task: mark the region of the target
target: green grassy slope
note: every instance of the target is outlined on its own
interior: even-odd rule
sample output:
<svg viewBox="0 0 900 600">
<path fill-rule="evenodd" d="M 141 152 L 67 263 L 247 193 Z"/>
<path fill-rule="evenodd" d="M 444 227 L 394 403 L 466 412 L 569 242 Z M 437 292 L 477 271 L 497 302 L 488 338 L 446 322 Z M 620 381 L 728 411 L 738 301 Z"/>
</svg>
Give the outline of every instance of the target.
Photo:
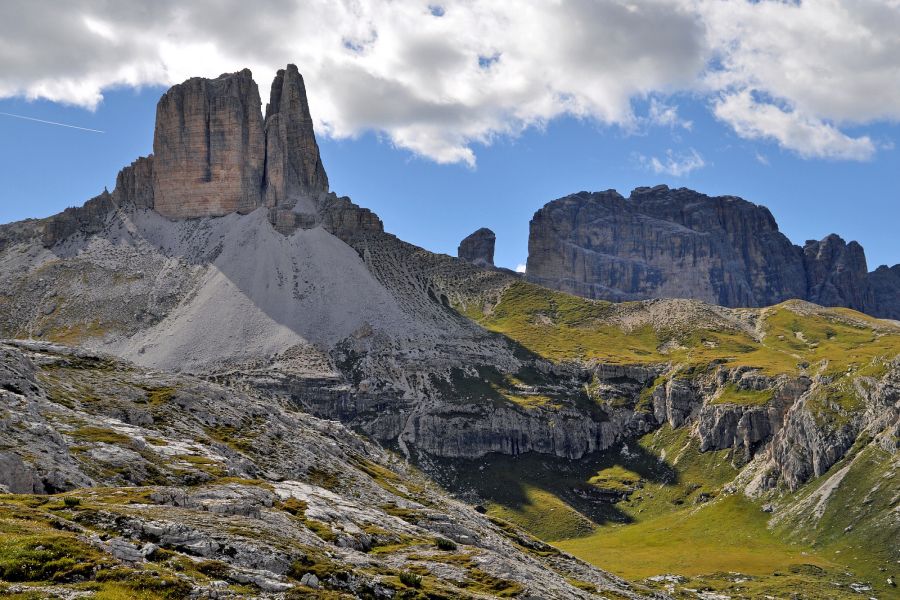
<svg viewBox="0 0 900 600">
<path fill-rule="evenodd" d="M 576 463 L 536 456 L 488 457 L 475 468 L 460 466 L 451 486 L 480 498 L 490 514 L 513 522 L 576 556 L 635 581 L 671 573 L 685 579 L 649 583 L 691 597 L 703 590 L 739 597 L 858 598 L 863 593 L 886 598 L 898 592 L 886 582 L 900 564 L 900 518 L 896 510 L 900 487 L 896 455 L 862 438 L 843 460 L 793 494 L 749 500 L 732 483 L 739 474 L 729 451 L 701 452 L 689 429 L 664 428 Z M 460 311 L 490 330 L 507 336 L 530 351 L 554 361 L 603 362 L 613 364 L 669 364 L 672 374 L 716 364 L 752 367 L 767 375 L 811 375 L 825 378 L 807 405 L 816 418 L 833 429 L 864 408 L 858 389 L 886 373 L 890 361 L 900 355 L 900 327 L 847 309 L 825 309 L 794 300 L 764 309 L 720 309 L 686 301 L 617 304 L 583 299 L 519 281 L 502 291 L 494 307 L 459 306 Z M 753 406 L 771 401 L 772 390 L 743 390 L 728 385 L 710 402 Z M 772 502 L 774 513 L 762 508 Z"/>
<path fill-rule="evenodd" d="M 822 365 L 825 374 L 845 373 L 849 370 L 867 369 L 874 374 L 890 359 L 900 354 L 900 327 L 845 309 L 822 309 L 802 302 L 790 301 L 765 309 L 711 309 L 699 303 L 677 301 L 661 306 L 656 315 L 645 303 L 611 303 L 584 299 L 524 282 L 517 282 L 504 289 L 496 305 L 487 313 L 480 305 L 460 306 L 462 312 L 488 329 L 509 337 L 535 353 L 552 360 L 596 360 L 613 364 L 637 364 L 673 362 L 691 365 L 705 365 L 718 360 L 728 365 L 757 367 L 767 374 L 798 374 L 805 367 Z"/>
</svg>

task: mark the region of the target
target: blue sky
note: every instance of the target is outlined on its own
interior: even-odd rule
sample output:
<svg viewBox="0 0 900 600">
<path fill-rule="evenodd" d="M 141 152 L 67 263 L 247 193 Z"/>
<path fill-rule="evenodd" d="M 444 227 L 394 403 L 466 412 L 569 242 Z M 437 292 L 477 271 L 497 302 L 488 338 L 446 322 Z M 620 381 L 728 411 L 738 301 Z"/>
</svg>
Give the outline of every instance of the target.
<svg viewBox="0 0 900 600">
<path fill-rule="evenodd" d="M 321 150 L 333 190 L 378 213 L 391 233 L 433 251 L 454 254 L 460 239 L 481 226 L 490 227 L 498 234 L 496 264 L 512 268 L 526 261 L 529 218 L 546 202 L 572 192 L 613 188 L 626 195 L 634 186 L 662 184 L 690 187 L 711 195 L 734 194 L 769 207 L 787 236 L 797 244 L 834 232 L 864 244 L 870 268 L 900 261 L 896 229 L 900 221 L 899 150 L 884 149 L 868 162 L 803 158 L 771 142 L 742 139 L 710 114 L 707 101 L 690 95 L 668 100 L 678 107 L 679 119 L 691 121 L 692 126 L 647 125 L 636 131 L 567 116 L 551 121 L 545 128 L 531 127 L 519 136 L 501 136 L 488 145 L 474 144 L 477 166 L 438 163 L 395 146 L 386 136 L 370 133 L 338 140 L 319 135 Z M 135 158 L 151 152 L 156 100 L 165 88 L 151 85 L 140 89 L 122 88 L 108 92 L 95 111 L 43 100 L 0 99 L 0 111 L 102 130 L 101 134 L 0 116 L 0 178 L 4 183 L 0 208 L 0 222 L 47 216 L 114 187 L 116 172 Z M 654 172 L 649 156 L 663 158 L 669 149 L 678 157 L 696 152 L 706 164 L 682 176 Z M 870 135 L 885 145 L 900 138 L 900 126 L 876 123 L 853 133 Z M 648 112 L 648 102 L 635 102 L 636 114 Z"/>
</svg>

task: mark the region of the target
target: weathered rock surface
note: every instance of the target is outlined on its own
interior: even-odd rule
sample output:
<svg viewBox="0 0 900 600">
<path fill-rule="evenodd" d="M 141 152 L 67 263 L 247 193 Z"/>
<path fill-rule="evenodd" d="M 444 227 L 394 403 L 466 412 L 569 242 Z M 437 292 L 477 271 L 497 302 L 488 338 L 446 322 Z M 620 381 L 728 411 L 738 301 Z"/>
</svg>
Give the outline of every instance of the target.
<svg viewBox="0 0 900 600">
<path fill-rule="evenodd" d="M 53 522 L 53 537 L 68 536 L 67 552 L 84 551 L 85 544 L 101 552 L 106 566 L 140 577 L 147 568 L 181 590 L 179 597 L 238 597 L 211 595 L 210 579 L 185 572 L 183 560 L 220 582 L 244 584 L 239 597 L 270 597 L 266 593 L 323 589 L 353 597 L 397 597 L 396 572 L 411 570 L 435 575 L 432 591 L 444 597 L 469 598 L 495 597 L 496 592 L 476 587 L 485 573 L 499 581 L 498 590 L 514 586 L 523 597 L 590 598 L 592 594 L 571 584 L 572 577 L 621 598 L 642 597 L 626 583 L 558 551 L 507 525 L 503 527 L 445 494 L 404 463 L 335 422 L 317 420 L 289 404 L 190 377 L 148 371 L 101 356 L 43 343 L 0 343 L 0 397 L 10 410 L 0 416 L 0 485 L 13 492 L 27 494 L 68 491 L 74 511 L 55 498 L 23 499 L 38 508 L 23 514 L 16 498 L 0 498 L 0 514 L 16 511 L 17 519 Z M 138 410 L 150 417 L 139 426 L 118 417 Z M 447 553 L 464 557 L 445 566 Z M 437 548 L 437 537 L 454 550 Z"/>
<path fill-rule="evenodd" d="M 64 211 L 45 220 L 43 227 L 42 238 L 44 246 L 50 247 L 78 233 L 85 235 L 92 235 L 102 231 L 107 217 L 115 208 L 112 196 L 105 189 L 103 193 L 87 201 L 83 206 L 68 208 Z"/>
<path fill-rule="evenodd" d="M 831 234 L 820 241 L 808 240 L 803 249 L 808 285 L 807 300 L 825 306 L 843 306 L 866 312 L 877 312 L 874 295 L 868 281 L 868 273 L 864 251 L 861 245 L 854 241 L 847 243 L 837 235 Z"/>
<path fill-rule="evenodd" d="M 878 316 L 898 318 L 890 298 L 876 303 L 862 248 L 857 242 L 846 243 L 835 234 L 801 248 L 792 244 L 780 231 L 769 210 L 733 196 L 712 197 L 687 189 L 658 186 L 635 189 L 627 200 L 613 190 L 594 193 L 583 192 L 552 201 L 534 214 L 530 227 L 527 279 L 553 288 L 586 297 L 620 301 L 665 297 L 692 298 L 729 307 L 769 306 L 790 299 L 803 299 L 830 306 L 846 306 Z"/>
<path fill-rule="evenodd" d="M 259 207 L 265 158 L 265 137 L 258 89 L 248 69 L 236 73 L 223 75 L 216 79 L 194 78 L 171 88 L 159 101 L 154 136 L 154 209 L 163 215 L 175 219 L 222 215 L 235 212 L 247 213 Z"/>
<path fill-rule="evenodd" d="M 270 101 L 266 108 L 265 125 L 266 147 L 265 170 L 265 200 L 268 207 L 293 208 L 299 200 L 305 197 L 316 198 L 320 193 L 328 191 L 328 180 L 320 156 L 314 132 L 303 79 L 296 66 L 291 64 L 285 70 L 279 70 L 272 84 Z"/>
<path fill-rule="evenodd" d="M 458 257 L 481 267 L 494 266 L 494 253 L 496 237 L 493 231 L 487 228 L 480 228 L 462 240 L 458 248 Z"/>
<path fill-rule="evenodd" d="M 875 314 L 894 319 L 900 320 L 900 263 L 891 267 L 884 265 L 880 266 L 874 271 L 869 274 L 869 280 L 877 309 Z"/>
<path fill-rule="evenodd" d="M 115 189 L 113 193 L 113 199 L 116 206 L 143 209 L 154 209 L 154 198 L 153 155 L 139 158 L 130 165 L 122 169 L 117 176 Z"/>
</svg>

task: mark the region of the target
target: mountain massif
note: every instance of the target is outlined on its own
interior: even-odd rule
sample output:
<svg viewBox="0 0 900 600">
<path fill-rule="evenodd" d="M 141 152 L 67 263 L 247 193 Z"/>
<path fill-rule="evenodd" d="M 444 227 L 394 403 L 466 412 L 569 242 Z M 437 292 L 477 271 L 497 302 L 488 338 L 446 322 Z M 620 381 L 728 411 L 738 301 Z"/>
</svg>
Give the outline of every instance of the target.
<svg viewBox="0 0 900 600">
<path fill-rule="evenodd" d="M 864 292 L 844 296 L 858 281 L 859 247 L 828 238 L 799 256 L 765 210 L 737 199 L 697 199 L 694 192 L 653 188 L 627 201 L 613 193 L 574 196 L 548 205 L 533 221 L 528 278 L 553 271 L 579 294 L 594 295 L 597 282 L 628 282 L 649 295 L 700 297 L 615 303 L 571 296 L 492 267 L 494 234 L 481 229 L 459 246 L 462 260 L 428 252 L 386 233 L 377 215 L 329 191 L 299 71 L 291 65 L 276 76 L 265 115 L 249 70 L 175 85 L 159 102 L 152 154 L 121 170 L 114 189 L 51 218 L 0 225 L 0 482 L 11 494 L 0 496 L 0 589 L 7 594 L 111 597 L 606 598 L 781 597 L 785 590 L 806 590 L 809 599 L 890 593 L 896 564 L 898 439 L 900 432 L 900 325 L 847 309 L 828 309 L 801 300 L 812 290 L 864 303 L 889 293 L 897 273 L 876 271 Z M 587 284 L 564 278 L 573 266 L 597 276 Z M 618 252 L 633 259 L 592 258 Z M 684 276 L 670 276 L 674 260 Z"/>
<path fill-rule="evenodd" d="M 528 278 L 536 283 L 585 297 L 617 301 L 667 297 L 690 298 L 730 307 L 763 307 L 791 299 L 803 299 L 820 305 L 847 307 L 879 317 L 900 319 L 898 308 L 900 292 L 896 275 L 900 265 L 868 273 L 863 247 L 832 234 L 819 241 L 808 240 L 802 248 L 794 245 L 781 232 L 768 209 L 732 196 L 712 197 L 684 188 L 656 187 L 635 189 L 627 199 L 613 190 L 594 193 L 583 192 L 555 200 L 536 212 L 530 224 Z"/>
</svg>

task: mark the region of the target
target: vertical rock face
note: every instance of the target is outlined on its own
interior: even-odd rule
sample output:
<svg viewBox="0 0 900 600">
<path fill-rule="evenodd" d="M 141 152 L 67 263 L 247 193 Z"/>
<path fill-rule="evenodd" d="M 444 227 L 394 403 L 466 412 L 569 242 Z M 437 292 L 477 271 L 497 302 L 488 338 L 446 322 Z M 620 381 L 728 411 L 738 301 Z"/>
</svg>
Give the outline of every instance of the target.
<svg viewBox="0 0 900 600">
<path fill-rule="evenodd" d="M 821 305 L 848 307 L 880 317 L 900 319 L 900 265 L 868 273 L 864 249 L 856 242 L 847 243 L 835 233 L 799 248 L 780 232 L 769 210 L 733 196 L 710 197 L 688 189 L 636 188 L 627 200 L 613 190 L 594 193 L 583 192 L 552 201 L 535 213 L 530 225 L 527 277 L 536 283 L 586 297 L 617 301 L 667 297 L 690 298 L 730 307 L 753 307 L 773 305 L 788 299 L 804 299 Z"/>
<path fill-rule="evenodd" d="M 868 275 L 876 307 L 875 314 L 882 317 L 900 320 L 900 263 L 891 267 L 882 265 Z"/>
<path fill-rule="evenodd" d="M 303 80 L 296 66 L 291 64 L 285 70 L 279 70 L 272 84 L 270 102 L 266 108 L 265 128 L 266 142 L 265 187 L 265 201 L 269 207 L 288 208 L 295 206 L 301 197 L 316 197 L 319 193 L 328 191 L 328 180 L 320 156 L 315 136 Z"/>
<path fill-rule="evenodd" d="M 155 210 L 168 218 L 187 218 L 249 212 L 260 206 L 265 152 L 265 140 L 258 88 L 248 69 L 236 73 L 223 75 L 216 79 L 194 78 L 171 88 L 158 102 L 154 142 L 154 161 L 153 165 Z"/>
<path fill-rule="evenodd" d="M 139 158 L 130 165 L 122 169 L 117 176 L 115 189 L 113 193 L 113 200 L 117 206 L 129 206 L 137 208 L 152 209 L 154 205 L 153 156 Z"/>
<path fill-rule="evenodd" d="M 491 230 L 487 228 L 481 228 L 462 240 L 458 248 L 458 257 L 469 262 L 482 267 L 495 265 L 493 261 L 496 237 L 495 233 Z"/>
<path fill-rule="evenodd" d="M 866 312 L 872 312 L 875 308 L 875 299 L 868 281 L 868 274 L 866 260 L 863 247 L 854 241 L 847 243 L 838 235 L 832 234 L 819 241 L 807 241 L 803 249 L 808 285 L 807 300 L 825 306 L 843 306 Z"/>
<path fill-rule="evenodd" d="M 665 186 L 636 189 L 628 200 L 613 190 L 596 193 L 583 192 L 551 202 L 535 214 L 530 225 L 528 278 L 544 285 L 587 297 L 622 301 L 660 297 L 692 298 L 726 306 L 763 306 L 806 295 L 806 280 L 801 252 L 781 233 L 768 210 L 736 197 L 710 197 L 684 188 L 672 190 Z"/>
</svg>

